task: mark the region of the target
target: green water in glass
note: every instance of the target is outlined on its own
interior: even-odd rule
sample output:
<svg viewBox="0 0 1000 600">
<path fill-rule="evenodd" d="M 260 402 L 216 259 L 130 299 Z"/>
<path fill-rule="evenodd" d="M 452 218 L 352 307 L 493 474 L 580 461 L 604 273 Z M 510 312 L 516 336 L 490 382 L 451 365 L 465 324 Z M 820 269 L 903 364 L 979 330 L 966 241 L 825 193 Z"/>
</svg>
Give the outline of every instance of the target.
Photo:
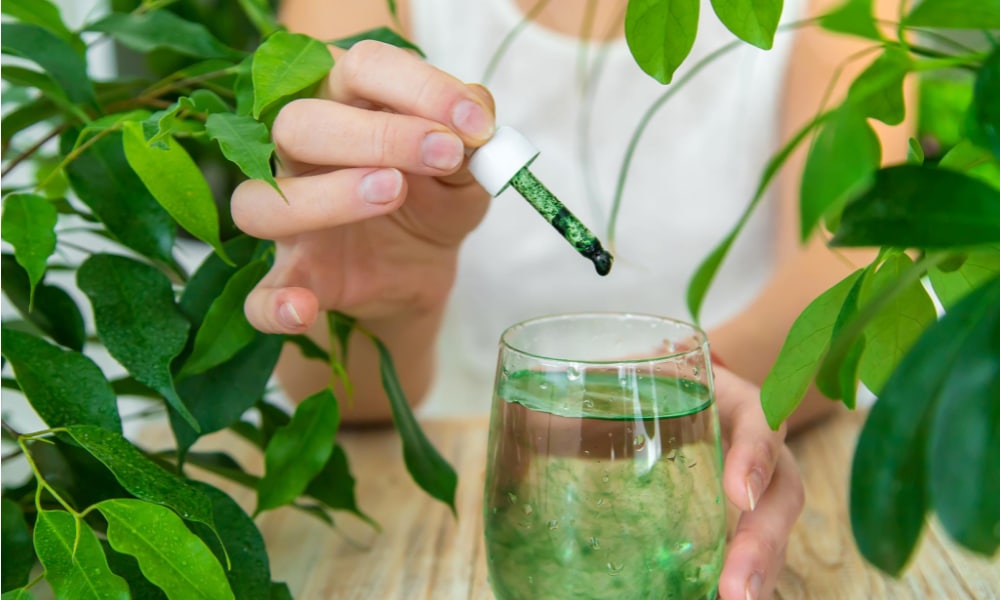
<svg viewBox="0 0 1000 600">
<path fill-rule="evenodd" d="M 491 584 L 498 600 L 569 598 L 701 600 L 715 598 L 725 539 L 725 510 L 721 486 L 721 451 L 715 405 L 707 387 L 682 379 L 592 371 L 578 372 L 519 371 L 500 378 L 492 416 L 484 512 L 486 546 Z"/>
</svg>

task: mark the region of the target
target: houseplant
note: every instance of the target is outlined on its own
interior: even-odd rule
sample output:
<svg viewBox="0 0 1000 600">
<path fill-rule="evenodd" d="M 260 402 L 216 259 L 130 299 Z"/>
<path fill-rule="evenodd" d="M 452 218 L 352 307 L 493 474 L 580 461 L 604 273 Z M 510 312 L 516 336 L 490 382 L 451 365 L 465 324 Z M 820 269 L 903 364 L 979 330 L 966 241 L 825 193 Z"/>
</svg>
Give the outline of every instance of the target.
<svg viewBox="0 0 1000 600">
<path fill-rule="evenodd" d="M 330 315 L 331 353 L 302 338 L 255 334 L 241 314 L 242 299 L 270 264 L 270 245 L 233 232 L 204 174 L 213 163 L 271 183 L 269 125 L 282 104 L 311 90 L 331 65 L 326 43 L 280 30 L 266 0 L 116 2 L 114 12 L 82 27 L 97 39 L 69 30 L 48 0 L 6 0 L 3 53 L 27 61 L 2 67 L 13 105 L 3 118 L 4 173 L 3 237 L 15 251 L 3 257 L 3 291 L 24 318 L 4 323 L 2 351 L 15 376 L 3 385 L 20 389 L 49 428 L 40 432 L 3 431 L 17 453 L 29 458 L 35 478 L 3 493 L 3 550 L 3 577 L 4 597 L 30 597 L 30 573 L 37 555 L 57 596 L 76 597 L 84 569 L 98 598 L 189 593 L 188 569 L 213 597 L 281 597 L 288 588 L 272 582 L 262 541 L 251 518 L 223 492 L 186 477 L 200 467 L 257 490 L 257 512 L 288 505 L 326 520 L 333 509 L 358 513 L 347 458 L 332 434 L 340 417 L 330 389 L 307 399 L 291 415 L 267 400 L 266 384 L 283 341 L 342 373 L 347 335 L 365 335 L 347 315 Z M 793 147 L 813 136 L 806 180 L 823 184 L 803 189 L 803 236 L 823 221 L 836 243 L 884 247 L 877 260 L 817 299 L 800 317 L 764 389 L 765 410 L 774 426 L 790 413 L 815 374 L 820 389 L 852 406 L 858 378 L 881 393 L 857 453 L 855 495 L 852 506 L 859 545 L 870 561 L 893 573 L 901 568 L 919 533 L 930 498 L 948 531 L 965 546 L 990 555 L 997 545 L 995 494 L 983 482 L 999 481 L 988 456 L 998 443 L 998 248 L 998 128 L 1000 61 L 997 50 L 929 49 L 909 43 L 904 34 L 925 25 L 1000 27 L 997 3 L 975 3 L 976 14 L 961 0 L 927 0 L 902 18 L 895 37 L 885 39 L 872 20 L 870 0 L 852 0 L 817 23 L 804 23 L 871 39 L 881 55 L 855 83 L 845 104 L 822 113 L 773 160 L 761 182 L 761 193 Z M 899 121 L 904 75 L 936 69 L 960 69 L 973 90 L 949 152 L 930 161 L 914 142 L 912 164 L 880 170 L 867 118 Z M 697 0 L 631 0 L 625 29 L 638 64 L 665 83 L 683 60 L 697 24 Z M 395 382 L 390 356 L 374 338 L 383 358 L 383 378 L 404 443 L 404 458 L 416 481 L 436 498 L 451 503 L 456 476 L 425 440 Z M 118 402 L 124 396 L 144 398 L 168 412 L 177 445 L 171 452 L 149 453 L 123 437 Z M 780 1 L 715 0 L 715 11 L 740 39 L 766 48 L 773 42 Z M 108 39 L 150 58 L 149 75 L 96 82 L 88 76 L 83 50 Z M 200 436 L 227 428 L 257 445 L 264 452 L 264 476 L 245 473 L 229 455 L 189 450 Z M 190 275 L 175 259 L 177 225 L 215 251 Z M 706 261 L 689 289 L 694 316 L 738 227 Z M 916 281 L 927 272 L 953 318 L 936 322 Z M 110 239 L 115 251 L 74 253 L 70 228 Z M 88 356 L 102 346 L 127 373 L 109 381 Z M 384 28 L 330 43 L 343 47 L 367 37 L 403 45 L 408 42 Z M 54 278 L 68 270 L 86 301 L 79 304 Z M 8 173 L 35 165 L 32 181 L 7 189 Z M 235 19 L 210 19 L 205 5 L 232 10 Z M 88 337 L 82 315 L 93 311 L 98 342 Z M 137 530 L 161 531 L 155 546 L 143 545 Z M 901 410 L 898 403 L 924 397 L 922 411 Z M 944 187 L 952 201 L 944 212 L 934 185 Z M 917 324 L 886 340 L 905 321 Z M 885 536 L 885 519 L 900 525 Z M 225 202 L 227 175 L 218 187 Z M 911 373 L 935 375 L 925 382 Z"/>
</svg>

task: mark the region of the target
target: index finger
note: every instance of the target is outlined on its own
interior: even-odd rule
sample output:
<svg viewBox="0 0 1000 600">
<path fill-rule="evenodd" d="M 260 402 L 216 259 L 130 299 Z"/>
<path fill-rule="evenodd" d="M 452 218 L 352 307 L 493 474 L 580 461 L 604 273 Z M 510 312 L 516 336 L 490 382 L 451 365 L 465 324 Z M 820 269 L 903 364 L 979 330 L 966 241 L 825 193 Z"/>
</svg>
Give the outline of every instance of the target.
<svg viewBox="0 0 1000 600">
<path fill-rule="evenodd" d="M 356 44 L 337 61 L 327 80 L 327 92 L 331 100 L 354 105 L 378 105 L 400 113 L 418 116 L 444 124 L 455 131 L 467 146 L 478 147 L 488 140 L 494 130 L 492 99 L 482 86 L 467 85 L 458 79 L 425 62 L 408 51 L 380 42 L 366 40 Z"/>
</svg>

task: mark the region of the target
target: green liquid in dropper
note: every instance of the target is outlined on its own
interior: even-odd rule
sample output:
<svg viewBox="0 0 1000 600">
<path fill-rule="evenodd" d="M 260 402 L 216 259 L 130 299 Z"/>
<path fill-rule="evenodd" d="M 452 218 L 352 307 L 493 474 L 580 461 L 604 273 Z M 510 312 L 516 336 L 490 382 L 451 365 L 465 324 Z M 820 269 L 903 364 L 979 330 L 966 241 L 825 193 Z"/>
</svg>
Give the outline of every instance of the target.
<svg viewBox="0 0 1000 600">
<path fill-rule="evenodd" d="M 567 209 L 527 168 L 523 166 L 509 183 L 582 255 L 592 261 L 598 274 L 602 276 L 609 274 L 613 261 L 612 255 L 605 250 L 596 236 Z"/>
</svg>

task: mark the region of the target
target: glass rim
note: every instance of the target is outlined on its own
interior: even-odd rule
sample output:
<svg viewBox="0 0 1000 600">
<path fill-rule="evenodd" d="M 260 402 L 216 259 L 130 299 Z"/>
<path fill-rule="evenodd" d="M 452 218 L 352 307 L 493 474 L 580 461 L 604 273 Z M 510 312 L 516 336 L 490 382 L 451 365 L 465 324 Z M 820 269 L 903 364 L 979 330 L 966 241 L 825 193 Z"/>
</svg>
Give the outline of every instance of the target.
<svg viewBox="0 0 1000 600">
<path fill-rule="evenodd" d="M 706 332 L 700 327 L 690 322 L 675 318 L 649 313 L 625 311 L 584 311 L 580 312 L 555 313 L 533 317 L 520 321 L 508 327 L 502 332 L 499 343 L 503 348 L 530 358 L 549 361 L 587 365 L 636 364 L 679 359 L 700 352 L 704 354 L 706 361 L 710 362 L 709 342 Z M 577 359 L 550 355 L 529 351 L 513 343 L 509 338 L 520 330 L 548 322 L 582 318 L 616 318 L 620 320 L 648 320 L 682 327 L 688 329 L 697 342 L 693 347 L 683 350 L 651 355 L 632 359 Z"/>
</svg>

